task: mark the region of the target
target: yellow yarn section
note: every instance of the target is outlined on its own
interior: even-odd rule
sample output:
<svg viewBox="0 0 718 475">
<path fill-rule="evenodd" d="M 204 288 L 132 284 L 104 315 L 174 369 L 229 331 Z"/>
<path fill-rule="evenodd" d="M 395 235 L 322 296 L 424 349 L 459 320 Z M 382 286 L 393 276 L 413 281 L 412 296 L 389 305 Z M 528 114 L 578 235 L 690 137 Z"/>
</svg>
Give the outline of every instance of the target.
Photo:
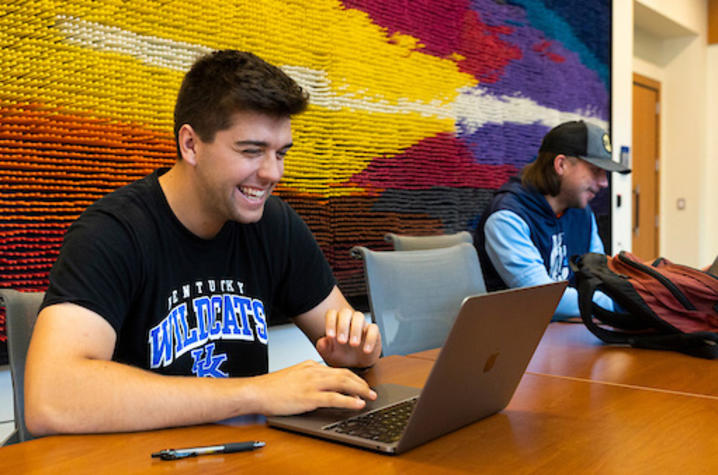
<svg viewBox="0 0 718 475">
<path fill-rule="evenodd" d="M 77 44 L 68 43 L 67 38 L 57 26 L 60 17 L 72 12 L 78 15 L 94 6 L 94 2 L 61 2 L 42 0 L 7 8 L 7 13 L 0 18 L 0 99 L 10 103 L 39 102 L 51 107 L 60 107 L 67 111 L 126 122 L 139 123 L 151 129 L 171 131 L 174 102 L 183 72 L 140 64 L 132 56 L 118 52 L 97 50 Z M 23 40 L 18 46 L 18 38 Z"/>
<path fill-rule="evenodd" d="M 281 66 L 311 93 L 311 110 L 293 120 L 296 146 L 288 159 L 283 185 L 296 190 L 328 197 L 355 194 L 363 190 L 338 185 L 365 168 L 374 157 L 397 155 L 424 138 L 443 132 L 454 132 L 452 104 L 461 88 L 475 85 L 475 78 L 458 71 L 454 62 L 414 51 L 416 39 L 395 33 L 391 38 L 362 11 L 344 9 L 338 1 L 185 1 L 154 2 L 145 0 L 71 1 L 42 0 L 31 2 L 4 2 L 0 23 L 0 100 L 10 103 L 40 103 L 72 112 L 141 126 L 170 135 L 175 96 L 184 73 L 199 54 L 213 49 L 234 48 L 252 51 L 272 63 Z"/>
<path fill-rule="evenodd" d="M 74 2 L 65 9 L 65 14 L 129 30 L 139 34 L 156 36 L 176 41 L 205 46 L 212 49 L 232 48 L 252 51 L 273 64 L 301 66 L 326 71 L 335 88 L 351 93 L 368 93 L 368 97 L 380 97 L 390 101 L 407 98 L 429 101 L 439 99 L 452 101 L 459 88 L 477 84 L 472 76 L 459 72 L 454 62 L 441 59 L 415 51 L 415 38 L 395 33 L 388 42 L 386 32 L 371 21 L 367 14 L 358 10 L 344 9 L 338 1 L 328 0 L 297 1 L 277 0 L 229 1 L 221 0 L 158 2 L 130 0 L 109 2 L 96 6 L 94 1 Z M 75 10 L 71 6 L 75 3 L 84 5 Z"/>
</svg>

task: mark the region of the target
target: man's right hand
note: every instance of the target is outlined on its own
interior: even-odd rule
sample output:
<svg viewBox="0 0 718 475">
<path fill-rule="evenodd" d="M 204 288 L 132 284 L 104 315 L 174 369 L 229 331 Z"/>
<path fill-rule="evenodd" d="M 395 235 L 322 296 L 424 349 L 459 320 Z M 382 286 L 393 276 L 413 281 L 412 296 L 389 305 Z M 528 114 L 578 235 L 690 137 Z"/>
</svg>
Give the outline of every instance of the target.
<svg viewBox="0 0 718 475">
<path fill-rule="evenodd" d="M 255 377 L 250 385 L 256 388 L 259 392 L 254 399 L 259 405 L 256 412 L 268 415 L 286 415 L 297 414 L 323 407 L 354 409 L 362 409 L 366 404 L 366 400 L 374 400 L 377 396 L 365 381 L 348 369 L 332 368 L 313 361 L 306 361 L 299 364 L 267 374 Z"/>
</svg>

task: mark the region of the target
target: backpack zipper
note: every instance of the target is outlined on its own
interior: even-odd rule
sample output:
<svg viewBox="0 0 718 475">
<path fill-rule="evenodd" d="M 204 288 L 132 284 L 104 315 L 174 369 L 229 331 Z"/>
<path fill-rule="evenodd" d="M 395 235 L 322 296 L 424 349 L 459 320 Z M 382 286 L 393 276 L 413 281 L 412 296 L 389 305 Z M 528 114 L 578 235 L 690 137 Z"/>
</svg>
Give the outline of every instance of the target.
<svg viewBox="0 0 718 475">
<path fill-rule="evenodd" d="M 650 267 L 634 261 L 626 256 L 621 252 L 618 257 L 620 261 L 627 265 L 647 274 L 655 279 L 670 291 L 673 296 L 688 310 L 696 310 L 696 308 L 677 286 L 667 278 Z"/>
</svg>

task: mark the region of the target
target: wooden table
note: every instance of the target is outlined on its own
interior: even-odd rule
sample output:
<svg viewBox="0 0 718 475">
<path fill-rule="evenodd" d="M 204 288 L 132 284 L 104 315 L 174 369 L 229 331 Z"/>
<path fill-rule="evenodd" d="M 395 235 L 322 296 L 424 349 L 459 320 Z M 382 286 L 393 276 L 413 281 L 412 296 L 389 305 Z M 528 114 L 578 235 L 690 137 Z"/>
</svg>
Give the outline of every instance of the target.
<svg viewBox="0 0 718 475">
<path fill-rule="evenodd" d="M 663 391 L 712 397 L 718 402 L 718 361 L 694 357 L 671 351 L 646 350 L 628 347 L 605 345 L 582 324 L 553 322 L 549 325 L 527 369 L 529 373 L 569 378 L 575 378 L 619 385 L 633 386 Z M 440 349 L 432 349 L 410 355 L 411 357 L 435 360 Z"/>
<path fill-rule="evenodd" d="M 193 473 L 339 473 L 343 475 L 375 473 L 584 473 L 718 473 L 718 401 L 707 398 L 527 373 L 523 378 L 508 408 L 496 415 L 480 421 L 398 456 L 383 455 L 268 428 L 261 417 L 193 427 L 124 434 L 47 437 L 0 449 L 1 471 L 5 473 L 152 473 L 156 472 Z M 422 386 L 433 364 L 429 359 L 392 356 L 381 360 L 368 376 L 369 383 L 390 382 Z M 268 446 L 252 452 L 210 456 L 174 461 L 150 459 L 150 453 L 164 448 L 214 444 L 245 440 L 264 440 Z"/>
</svg>

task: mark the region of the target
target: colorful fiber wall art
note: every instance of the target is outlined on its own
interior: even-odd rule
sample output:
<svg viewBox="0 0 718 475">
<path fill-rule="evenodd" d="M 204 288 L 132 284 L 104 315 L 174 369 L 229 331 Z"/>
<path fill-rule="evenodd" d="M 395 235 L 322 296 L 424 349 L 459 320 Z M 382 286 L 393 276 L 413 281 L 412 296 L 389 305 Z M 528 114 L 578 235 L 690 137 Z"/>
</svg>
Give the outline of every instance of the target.
<svg viewBox="0 0 718 475">
<path fill-rule="evenodd" d="M 287 159 L 286 175 L 278 191 L 308 221 L 347 295 L 364 294 L 361 265 L 349 257 L 349 249 L 357 244 L 385 250 L 384 233 L 435 234 L 471 229 L 491 192 L 533 158 L 543 133 L 561 121 L 580 118 L 609 126 L 611 0 L 210 0 L 198 1 L 106 0 L 3 0 L 0 11 L 0 287 L 42 291 L 68 225 L 92 202 L 114 189 L 174 161 L 171 112 L 181 77 L 198 55 L 218 48 L 248 49 L 284 69 L 311 93 L 311 107 L 293 122 L 295 147 Z"/>
</svg>

